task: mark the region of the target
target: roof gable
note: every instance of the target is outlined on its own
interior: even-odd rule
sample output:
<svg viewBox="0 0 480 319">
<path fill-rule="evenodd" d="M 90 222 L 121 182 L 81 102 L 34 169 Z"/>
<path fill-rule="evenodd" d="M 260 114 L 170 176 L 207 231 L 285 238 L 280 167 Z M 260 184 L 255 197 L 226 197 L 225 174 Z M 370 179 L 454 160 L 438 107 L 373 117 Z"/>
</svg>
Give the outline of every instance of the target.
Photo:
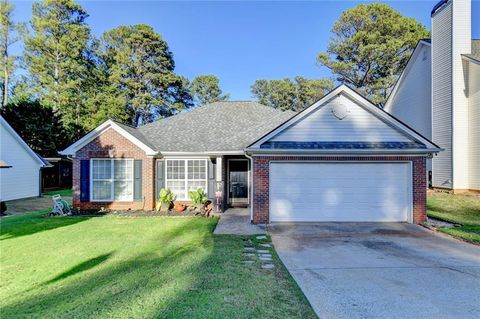
<svg viewBox="0 0 480 319">
<path fill-rule="evenodd" d="M 8 123 L 1 115 L 0 118 L 0 122 L 2 126 L 5 130 L 7 132 L 12 136 L 25 151 L 28 155 L 32 157 L 41 167 L 47 166 L 49 162 L 43 162 L 45 161 L 26 144 L 26 143 L 18 134 Z"/>
<path fill-rule="evenodd" d="M 87 134 L 64 150 L 60 152 L 60 154 L 73 156 L 77 151 L 103 133 L 109 129 L 113 129 L 136 145 L 144 151 L 145 151 L 146 155 L 156 155 L 158 152 L 154 150 L 150 144 L 146 139 L 136 128 L 116 122 L 112 120 L 107 120 L 99 126 Z"/>
<path fill-rule="evenodd" d="M 364 98 L 356 92 L 343 84 L 332 91 L 323 98 L 293 118 L 269 133 L 247 148 L 247 150 L 276 149 L 316 150 L 332 149 L 336 150 L 341 149 L 348 150 L 383 149 L 422 150 L 426 153 L 433 150 L 440 151 L 438 147 L 431 142 Z"/>
</svg>

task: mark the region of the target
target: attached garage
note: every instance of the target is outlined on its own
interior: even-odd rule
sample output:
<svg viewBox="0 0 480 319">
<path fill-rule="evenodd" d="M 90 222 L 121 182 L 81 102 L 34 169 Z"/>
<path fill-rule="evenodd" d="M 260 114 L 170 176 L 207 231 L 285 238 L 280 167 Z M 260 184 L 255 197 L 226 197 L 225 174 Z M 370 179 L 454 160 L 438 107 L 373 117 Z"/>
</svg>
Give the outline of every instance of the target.
<svg viewBox="0 0 480 319">
<path fill-rule="evenodd" d="M 253 223 L 288 222 L 407 222 L 420 223 L 426 220 L 426 159 L 432 157 L 442 149 L 343 84 L 314 104 L 255 142 L 245 150 L 252 159 L 252 179 L 253 183 L 251 212 Z"/>
<path fill-rule="evenodd" d="M 269 213 L 271 222 L 389 222 L 404 222 L 411 221 L 412 211 L 412 183 L 411 164 L 407 162 L 388 163 L 383 162 L 279 162 L 271 161 L 269 174 L 270 180 Z"/>
</svg>

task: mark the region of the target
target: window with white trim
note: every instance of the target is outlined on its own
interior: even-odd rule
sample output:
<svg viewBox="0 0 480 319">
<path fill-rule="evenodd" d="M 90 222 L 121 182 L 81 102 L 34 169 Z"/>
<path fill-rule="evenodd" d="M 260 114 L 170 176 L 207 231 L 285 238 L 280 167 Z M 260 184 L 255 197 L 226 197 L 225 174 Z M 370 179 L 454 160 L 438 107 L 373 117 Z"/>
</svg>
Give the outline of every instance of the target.
<svg viewBox="0 0 480 319">
<path fill-rule="evenodd" d="M 91 159 L 91 195 L 90 197 L 92 201 L 133 201 L 134 175 L 134 159 Z"/>
<path fill-rule="evenodd" d="M 188 192 L 200 188 L 207 192 L 207 159 L 166 159 L 166 174 L 165 187 L 171 190 L 176 196 L 176 200 L 189 200 Z"/>
</svg>

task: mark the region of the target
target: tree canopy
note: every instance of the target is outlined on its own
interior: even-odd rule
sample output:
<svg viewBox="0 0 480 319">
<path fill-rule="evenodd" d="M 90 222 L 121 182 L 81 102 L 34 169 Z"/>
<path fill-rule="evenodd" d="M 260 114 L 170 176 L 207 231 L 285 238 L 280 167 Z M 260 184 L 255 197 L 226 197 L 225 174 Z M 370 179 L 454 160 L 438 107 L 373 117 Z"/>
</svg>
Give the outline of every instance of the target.
<svg viewBox="0 0 480 319">
<path fill-rule="evenodd" d="M 334 87 L 333 82 L 327 79 L 307 79 L 298 75 L 293 80 L 288 78 L 283 79 L 265 80 L 264 79 L 256 80 L 251 87 L 251 91 L 253 95 L 260 103 L 282 110 L 286 110 L 301 111 L 322 97 Z"/>
<path fill-rule="evenodd" d="M 202 75 L 195 78 L 190 85 L 190 91 L 194 99 L 198 106 L 200 106 L 214 102 L 228 100 L 229 98 L 229 94 L 224 94 L 221 90 L 218 77 L 214 75 Z"/>
<path fill-rule="evenodd" d="M 317 58 L 318 63 L 327 67 L 334 73 L 338 81 L 349 84 L 376 103 L 383 105 L 395 83 L 405 66 L 415 46 L 420 39 L 429 37 L 429 31 L 414 19 L 403 16 L 387 4 L 377 3 L 361 4 L 351 9 L 345 11 L 335 23 L 332 29 L 332 35 L 326 52 L 320 52 Z"/>
<path fill-rule="evenodd" d="M 188 90 L 186 79 L 174 73 L 174 64 L 173 55 L 164 39 L 148 25 L 139 24 L 130 26 L 121 26 L 102 34 L 99 55 L 105 65 L 107 74 L 107 91 L 110 96 L 115 96 L 125 104 L 125 109 L 130 118 L 129 123 L 136 126 L 142 123 L 147 123 L 159 116 L 163 117 L 174 114 L 178 111 L 191 106 L 192 102 Z"/>
</svg>

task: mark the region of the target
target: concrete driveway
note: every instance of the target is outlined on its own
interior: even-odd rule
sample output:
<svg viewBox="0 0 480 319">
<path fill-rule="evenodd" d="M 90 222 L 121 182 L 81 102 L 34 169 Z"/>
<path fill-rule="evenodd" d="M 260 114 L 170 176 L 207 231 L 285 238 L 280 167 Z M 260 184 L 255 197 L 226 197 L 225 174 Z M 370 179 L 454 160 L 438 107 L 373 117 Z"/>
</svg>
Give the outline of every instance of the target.
<svg viewBox="0 0 480 319">
<path fill-rule="evenodd" d="M 269 228 L 276 251 L 305 294 L 320 318 L 480 318 L 480 247 L 430 232 L 422 227 L 410 224 L 396 223 L 321 223 L 317 224 L 273 224 Z"/>
</svg>

